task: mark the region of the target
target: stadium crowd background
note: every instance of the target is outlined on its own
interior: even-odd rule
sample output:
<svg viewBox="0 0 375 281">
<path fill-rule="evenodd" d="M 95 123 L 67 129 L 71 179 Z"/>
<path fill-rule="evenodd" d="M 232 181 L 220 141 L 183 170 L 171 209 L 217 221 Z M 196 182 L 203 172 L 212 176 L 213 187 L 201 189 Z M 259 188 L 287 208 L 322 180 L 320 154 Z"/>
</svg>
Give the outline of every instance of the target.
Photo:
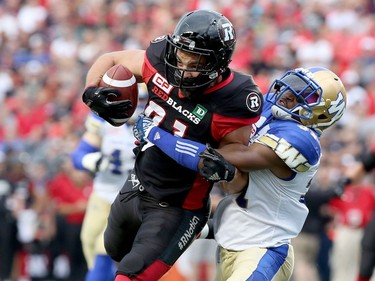
<svg viewBox="0 0 375 281">
<path fill-rule="evenodd" d="M 0 236 L 0 281 L 8 280 L 12 269 L 12 280 L 83 280 L 85 263 L 79 247 L 79 233 L 70 230 L 69 225 L 81 225 L 92 177 L 72 168 L 69 157 L 84 129 L 84 121 L 88 112 L 81 99 L 86 72 L 97 56 L 107 51 L 134 48 L 146 48 L 151 39 L 172 31 L 177 19 L 187 11 L 195 9 L 213 9 L 221 12 L 231 20 L 237 31 L 237 45 L 231 68 L 252 74 L 264 92 L 273 78 L 293 67 L 325 66 L 339 74 L 348 90 L 348 109 L 341 121 L 322 138 L 323 154 L 322 164 L 312 188 L 321 189 L 333 186 L 352 162 L 363 154 L 375 140 L 375 2 L 370 0 L 218 0 L 214 1 L 138 0 L 131 1 L 111 0 L 0 0 Z M 335 242 L 334 233 L 336 227 L 343 223 L 354 229 L 362 230 L 366 223 L 361 217 L 375 209 L 375 205 L 343 200 L 337 209 L 326 203 L 318 212 L 322 219 L 319 226 L 309 232 L 320 239 L 322 233 L 329 246 Z M 345 270 L 357 271 L 359 238 L 350 241 L 356 245 L 353 250 L 348 249 L 341 254 L 351 257 L 352 263 Z M 320 280 L 329 280 L 329 270 L 333 260 L 329 258 L 324 260 L 320 267 Z M 374 176 L 370 175 L 361 183 L 374 194 Z M 74 259 L 68 276 L 69 266 L 67 256 Z M 201 277 L 196 281 L 208 281 L 210 277 Z M 309 280 L 295 277 L 295 281 Z M 13 266 L 8 265 L 14 259 Z"/>
</svg>

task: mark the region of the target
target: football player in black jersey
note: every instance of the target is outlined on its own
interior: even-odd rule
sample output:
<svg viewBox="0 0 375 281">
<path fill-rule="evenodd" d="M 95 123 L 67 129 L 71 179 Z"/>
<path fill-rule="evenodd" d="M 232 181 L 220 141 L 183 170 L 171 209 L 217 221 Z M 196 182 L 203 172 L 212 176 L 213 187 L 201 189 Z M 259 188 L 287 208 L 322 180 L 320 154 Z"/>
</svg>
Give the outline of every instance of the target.
<svg viewBox="0 0 375 281">
<path fill-rule="evenodd" d="M 130 101 L 111 101 L 109 97 L 120 95 L 115 89 L 97 87 L 102 75 L 114 64 L 123 64 L 131 70 L 139 83 L 145 83 L 148 89 L 149 97 L 143 113 L 152 118 L 159 127 L 177 136 L 203 143 L 209 143 L 212 147 L 217 148 L 229 143 L 242 143 L 247 144 L 247 140 L 238 139 L 236 132 L 239 128 L 254 123 L 260 118 L 263 102 L 262 94 L 251 76 L 233 71 L 228 67 L 235 47 L 236 33 L 230 21 L 222 15 L 213 11 L 197 10 L 185 14 L 178 23 L 172 35 L 163 36 L 153 39 L 146 50 L 127 50 L 108 53 L 100 56 L 90 69 L 87 76 L 83 100 L 93 111 L 113 125 L 118 127 L 127 116 L 123 112 L 131 106 Z M 157 280 L 165 274 L 201 231 L 207 220 L 210 211 L 209 194 L 213 183 L 202 178 L 200 174 L 179 164 L 153 145 L 144 145 L 138 151 L 134 168 L 112 205 L 105 234 L 105 246 L 108 253 L 119 264 L 115 281 L 134 280 Z M 202 149 L 184 148 L 187 153 L 198 155 Z"/>
</svg>

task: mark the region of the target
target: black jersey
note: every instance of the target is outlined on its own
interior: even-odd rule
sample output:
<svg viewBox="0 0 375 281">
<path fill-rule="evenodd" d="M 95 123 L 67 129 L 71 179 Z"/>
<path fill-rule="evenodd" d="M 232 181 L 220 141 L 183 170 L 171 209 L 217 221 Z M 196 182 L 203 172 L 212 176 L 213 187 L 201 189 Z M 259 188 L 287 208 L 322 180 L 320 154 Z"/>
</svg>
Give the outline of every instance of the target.
<svg viewBox="0 0 375 281">
<path fill-rule="evenodd" d="M 258 120 L 262 109 L 263 98 L 258 87 L 253 80 L 251 76 L 228 70 L 223 81 L 219 84 L 205 91 L 198 100 L 190 99 L 182 96 L 178 89 L 168 84 L 165 73 L 164 55 L 166 44 L 165 36 L 152 41 L 146 52 L 145 61 L 143 68 L 143 78 L 148 87 L 149 100 L 145 108 L 145 114 L 151 117 L 157 122 L 159 127 L 177 136 L 203 143 L 210 143 L 211 146 L 216 147 L 222 138 L 228 133 L 240 127 L 254 123 Z M 199 173 L 183 167 L 170 158 L 155 146 L 151 146 L 137 155 L 135 166 L 136 173 L 141 183 L 149 193 L 160 200 L 189 209 L 197 209 L 203 207 L 213 184 L 200 177 Z"/>
</svg>

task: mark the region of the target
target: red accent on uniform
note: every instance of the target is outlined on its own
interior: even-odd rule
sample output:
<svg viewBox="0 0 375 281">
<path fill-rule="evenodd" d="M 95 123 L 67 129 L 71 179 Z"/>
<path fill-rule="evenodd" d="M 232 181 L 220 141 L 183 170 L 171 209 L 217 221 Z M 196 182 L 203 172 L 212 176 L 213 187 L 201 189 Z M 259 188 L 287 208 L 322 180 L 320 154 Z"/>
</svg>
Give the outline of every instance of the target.
<svg viewBox="0 0 375 281">
<path fill-rule="evenodd" d="M 209 192 L 211 190 L 210 185 L 207 184 L 207 180 L 201 177 L 199 173 L 197 173 L 197 176 L 184 202 L 182 207 L 183 209 L 192 210 L 196 210 L 201 208 L 204 206 L 203 203 Z"/>
<path fill-rule="evenodd" d="M 127 276 L 118 274 L 117 276 L 116 274 L 115 281 L 130 281 L 132 280 L 128 277 Z"/>
<path fill-rule="evenodd" d="M 181 100 L 182 99 L 186 98 L 182 93 L 180 89 L 178 92 L 178 96 Z"/>
<path fill-rule="evenodd" d="M 234 78 L 234 74 L 235 73 L 231 72 L 228 78 L 216 85 L 210 88 L 203 92 L 204 95 L 209 94 L 229 84 Z M 180 91 L 179 92 L 179 98 L 186 98 L 185 95 L 184 97 Z"/>
<path fill-rule="evenodd" d="M 148 267 L 147 269 L 137 276 L 131 279 L 128 277 L 124 275 L 120 275 L 120 274 L 116 275 L 115 281 L 131 281 L 129 280 L 138 281 L 156 281 L 160 279 L 160 278 L 172 267 L 168 265 L 158 260 L 157 260 Z"/>
<path fill-rule="evenodd" d="M 234 74 L 235 73 L 231 72 L 228 78 L 216 85 L 208 89 L 204 92 L 204 94 L 208 94 L 221 88 L 227 85 L 231 82 L 232 82 L 234 78 Z"/>
<path fill-rule="evenodd" d="M 370 277 L 359 277 L 355 280 L 358 281 L 369 281 L 370 279 Z"/>
<path fill-rule="evenodd" d="M 144 59 L 144 63 L 142 67 L 142 73 L 143 79 L 145 84 L 147 84 L 150 79 L 157 71 L 152 65 L 149 61 L 145 53 Z"/>
<path fill-rule="evenodd" d="M 239 128 L 256 123 L 259 120 L 260 116 L 259 116 L 252 118 L 245 118 L 241 119 L 237 118 L 232 118 L 224 116 L 214 113 L 213 116 L 211 129 L 211 133 L 215 140 L 217 141 L 221 139 L 226 135 L 231 132 Z"/>
</svg>

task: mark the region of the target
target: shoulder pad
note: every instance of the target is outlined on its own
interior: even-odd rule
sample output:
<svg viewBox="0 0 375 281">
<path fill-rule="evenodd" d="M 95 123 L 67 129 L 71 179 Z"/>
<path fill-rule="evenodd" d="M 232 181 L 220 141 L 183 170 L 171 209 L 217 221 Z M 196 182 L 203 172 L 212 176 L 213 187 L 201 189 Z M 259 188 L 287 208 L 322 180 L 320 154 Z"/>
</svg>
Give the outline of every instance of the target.
<svg viewBox="0 0 375 281">
<path fill-rule="evenodd" d="M 270 128 L 265 135 L 258 138 L 255 142 L 261 143 L 268 146 L 273 149 L 276 154 L 293 170 L 297 172 L 304 172 L 310 169 L 310 167 L 314 166 L 319 163 L 321 155 L 321 149 L 318 137 L 315 132 L 304 126 L 292 121 L 279 120 L 275 120 L 270 123 Z"/>
<path fill-rule="evenodd" d="M 217 94 L 214 95 L 221 98 L 215 98 L 211 103 L 217 103 L 216 109 L 218 114 L 225 116 L 229 116 L 239 118 L 253 118 L 261 115 L 263 104 L 263 96 L 259 88 L 252 78 L 252 76 L 240 73 L 234 71 L 232 75 L 230 76 L 229 81 L 224 81 L 225 86 L 217 90 Z M 221 105 L 225 104 L 225 106 Z"/>
<path fill-rule="evenodd" d="M 167 36 L 163 35 L 154 39 L 151 41 L 149 46 L 146 50 L 146 56 L 150 62 L 162 62 L 164 65 L 164 55 L 166 47 L 167 39 L 166 41 Z"/>
</svg>

